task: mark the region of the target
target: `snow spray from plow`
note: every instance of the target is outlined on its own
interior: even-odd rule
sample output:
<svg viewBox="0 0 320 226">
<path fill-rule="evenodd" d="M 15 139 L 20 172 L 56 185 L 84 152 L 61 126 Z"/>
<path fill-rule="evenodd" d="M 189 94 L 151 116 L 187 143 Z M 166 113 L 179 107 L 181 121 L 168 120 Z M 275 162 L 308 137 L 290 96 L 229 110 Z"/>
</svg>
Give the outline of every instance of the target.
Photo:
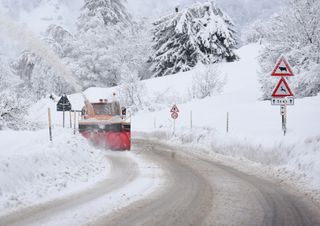
<svg viewBox="0 0 320 226">
<path fill-rule="evenodd" d="M 115 101 L 110 103 L 104 102 L 94 103 L 90 103 L 82 91 L 82 88 L 79 82 L 70 70 L 63 64 L 58 56 L 41 40 L 35 36 L 32 32 L 10 20 L 4 18 L 3 13 L 0 11 L 0 31 L 7 34 L 12 38 L 24 44 L 32 50 L 36 54 L 42 58 L 63 78 L 74 88 L 77 93 L 81 93 L 85 101 L 85 106 L 83 109 L 83 115 L 82 119 L 79 123 L 80 133 L 94 143 L 105 143 L 105 147 L 116 150 L 130 150 L 131 144 L 131 123 L 125 122 L 124 117 L 121 112 L 119 103 Z M 118 106 L 115 111 L 114 105 Z M 111 111 L 107 109 L 111 106 Z"/>
<path fill-rule="evenodd" d="M 8 35 L 12 38 L 24 44 L 28 47 L 35 53 L 44 59 L 61 76 L 74 88 L 76 92 L 82 92 L 81 87 L 72 72 L 63 64 L 58 56 L 49 48 L 47 46 L 42 40 L 38 38 L 30 31 L 14 22 L 4 18 L 3 14 L 0 11 L 0 30 Z"/>
</svg>

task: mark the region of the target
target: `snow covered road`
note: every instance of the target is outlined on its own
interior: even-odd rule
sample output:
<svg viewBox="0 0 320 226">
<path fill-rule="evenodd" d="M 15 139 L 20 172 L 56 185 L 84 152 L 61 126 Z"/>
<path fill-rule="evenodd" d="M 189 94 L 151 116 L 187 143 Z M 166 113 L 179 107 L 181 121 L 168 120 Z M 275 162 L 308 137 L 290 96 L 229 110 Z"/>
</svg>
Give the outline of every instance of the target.
<svg viewBox="0 0 320 226">
<path fill-rule="evenodd" d="M 110 225 L 114 226 L 141 225 L 155 226 L 216 225 L 263 225 L 296 226 L 320 225 L 320 208 L 309 200 L 302 194 L 297 193 L 290 187 L 243 173 L 230 167 L 184 151 L 179 148 L 148 140 L 134 140 L 133 152 L 122 152 L 106 153 L 110 163 L 110 177 L 90 189 L 51 202 L 38 205 L 15 214 L 0 218 L 0 225 L 82 225 L 99 226 Z"/>
<path fill-rule="evenodd" d="M 100 215 L 107 214 L 141 198 L 145 194 L 147 194 L 160 185 L 159 176 L 161 172 L 153 163 L 148 164 L 140 157 L 133 153 L 112 153 L 108 152 L 106 155 L 111 166 L 109 176 L 104 180 L 98 183 L 94 186 L 81 192 L 74 193 L 65 197 L 57 199 L 27 208 L 6 216 L 0 217 L 0 225 L 51 225 L 81 225 L 91 220 Z"/>
<path fill-rule="evenodd" d="M 281 226 L 308 225 L 320 225 L 320 209 L 301 195 L 295 193 L 292 189 L 280 187 L 278 184 L 245 174 L 229 167 L 188 154 L 182 153 L 179 149 L 170 147 L 165 145 L 144 140 L 140 140 L 135 143 L 143 155 L 162 166 L 169 183 L 155 195 L 141 200 L 108 216 L 93 221 L 90 225 L 159 225 L 173 225 L 177 226 L 194 225 L 277 225 Z"/>
</svg>

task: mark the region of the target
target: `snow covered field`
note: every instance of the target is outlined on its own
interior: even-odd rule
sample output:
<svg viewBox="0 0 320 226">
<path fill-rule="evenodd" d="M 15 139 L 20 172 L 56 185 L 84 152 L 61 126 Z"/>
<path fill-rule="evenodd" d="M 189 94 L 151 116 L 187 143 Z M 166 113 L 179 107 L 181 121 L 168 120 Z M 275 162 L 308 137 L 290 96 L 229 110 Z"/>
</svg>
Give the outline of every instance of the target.
<svg viewBox="0 0 320 226">
<path fill-rule="evenodd" d="M 54 140 L 51 144 L 48 139 L 48 130 L 18 132 L 10 131 L 0 131 L 0 144 L 1 148 L 0 155 L 0 209 L 1 215 L 18 207 L 22 207 L 52 199 L 57 196 L 61 195 L 61 192 L 72 192 L 93 184 L 107 176 L 109 171 L 109 163 L 102 150 L 96 150 L 87 143 L 82 137 L 73 135 L 71 130 L 64 130 L 60 128 L 56 128 L 54 134 Z"/>
<path fill-rule="evenodd" d="M 258 164 L 256 170 L 262 167 L 266 167 L 263 173 L 268 172 L 273 175 L 294 183 L 305 191 L 307 186 L 319 199 L 320 176 L 320 168 L 317 163 L 320 158 L 320 133 L 319 129 L 320 121 L 318 116 L 320 112 L 320 96 L 301 99 L 297 99 L 295 106 L 288 106 L 288 134 L 284 137 L 281 128 L 280 106 L 271 106 L 270 101 L 260 101 L 260 85 L 257 79 L 258 66 L 257 57 L 261 47 L 256 44 L 243 47 L 237 52 L 240 57 L 240 61 L 233 63 L 224 63 L 220 64 L 220 71 L 227 77 L 227 83 L 220 95 L 199 100 L 194 99 L 186 103 L 184 101 L 191 87 L 192 77 L 197 71 L 188 72 L 146 82 L 149 91 L 155 86 L 159 93 L 161 88 L 167 84 L 171 88 L 162 92 L 171 93 L 174 98 L 168 98 L 167 107 L 161 111 L 152 113 L 148 112 L 141 112 L 133 117 L 133 130 L 146 133 L 137 133 L 138 136 L 146 136 L 171 141 L 171 143 L 189 144 L 195 147 L 202 147 L 208 155 L 216 153 L 235 158 L 249 160 L 252 165 Z M 170 109 L 174 103 L 178 104 L 180 114 L 175 126 L 176 130 L 173 136 L 173 122 L 170 116 Z M 226 132 L 227 112 L 229 113 L 229 133 Z M 191 110 L 193 127 L 191 130 L 190 116 Z"/>
<path fill-rule="evenodd" d="M 17 213 L 31 212 L 51 205 L 55 201 L 60 210 L 64 208 L 64 202 L 71 203 L 76 199 L 74 207 L 66 209 L 62 217 L 60 212 L 52 213 L 52 220 L 44 219 L 43 225 L 66 225 L 83 223 L 91 220 L 93 215 L 105 214 L 127 205 L 154 191 L 161 183 L 161 169 L 154 164 L 149 163 L 139 155 L 139 150 L 122 153 L 113 153 L 108 150 L 95 148 L 89 144 L 87 140 L 78 134 L 73 135 L 73 129 L 69 129 L 69 114 L 66 113 L 66 128 L 62 128 L 62 113 L 55 111 L 56 102 L 48 99 L 43 99 L 34 105 L 29 112 L 29 118 L 44 128 L 36 131 L 14 131 L 8 130 L 0 131 L 0 182 L 0 217 L 9 221 Z M 47 126 L 47 111 L 49 106 L 51 110 L 53 126 L 52 130 L 53 136 L 53 141 L 49 142 L 49 132 Z M 87 200 L 91 190 L 95 191 L 97 198 L 91 198 L 88 204 Z M 78 98 L 80 107 L 82 100 Z M 33 221 L 29 224 L 33 226 Z"/>
<path fill-rule="evenodd" d="M 174 75 L 143 81 L 144 87 L 143 93 L 144 101 L 143 109 L 133 115 L 132 120 L 132 130 L 136 136 L 147 136 L 151 138 L 160 138 L 164 140 L 169 140 L 173 143 L 188 144 L 194 147 L 202 147 L 207 151 L 239 159 L 247 160 L 254 165 L 258 163 L 258 167 L 266 167 L 265 172 L 269 171 L 272 175 L 292 182 L 303 189 L 307 187 L 315 192 L 320 188 L 320 167 L 316 164 L 320 157 L 320 135 L 319 130 L 320 120 L 318 116 L 320 113 L 319 96 L 301 99 L 297 99 L 295 106 L 288 106 L 288 135 L 284 137 L 281 128 L 280 106 L 271 106 L 270 101 L 261 101 L 260 85 L 257 79 L 259 69 L 257 59 L 261 45 L 253 44 L 241 48 L 236 52 L 240 57 L 239 62 L 219 64 L 219 70 L 222 78 L 226 77 L 226 84 L 221 94 L 203 99 L 192 99 L 192 78 L 204 68 L 199 67 L 192 71 L 181 73 Z M 90 100 L 96 101 L 100 98 L 110 98 L 113 92 L 118 92 L 118 87 L 113 88 L 90 88 L 84 92 Z M 173 123 L 169 112 L 173 104 L 177 104 L 180 112 L 176 125 L 175 133 L 173 136 Z M 80 94 L 69 96 L 76 109 L 81 109 L 83 101 Z M 229 115 L 229 133 L 226 132 L 227 111 Z M 192 130 L 190 123 L 191 110 L 192 112 Z M 42 113 L 44 122 L 46 119 L 45 112 Z M 57 123 L 63 119 L 59 115 Z M 51 107 L 55 107 L 52 102 Z"/>
<path fill-rule="evenodd" d="M 200 72 L 204 68 L 199 67 L 192 71 L 144 81 L 143 105 L 141 110 L 131 117 L 134 136 L 162 140 L 170 143 L 190 146 L 199 153 L 254 174 L 277 177 L 285 182 L 293 183 L 311 196 L 319 199 L 320 175 L 320 168 L 317 164 L 320 158 L 320 137 L 319 130 L 320 120 L 318 116 L 320 112 L 320 96 L 296 100 L 296 105 L 288 108 L 288 134 L 284 137 L 281 130 L 280 110 L 278 106 L 271 106 L 270 101 L 261 101 L 260 85 L 257 80 L 258 65 L 257 58 L 261 46 L 254 44 L 240 48 L 237 53 L 240 57 L 239 62 L 218 64 L 222 77 L 226 77 L 226 84 L 220 94 L 203 99 L 192 99 L 193 76 Z M 30 132 L 1 131 L 0 172 L 0 210 L 2 214 L 33 204 L 89 187 L 108 176 L 111 166 L 105 151 L 94 149 L 81 136 L 73 134 L 71 129 L 62 129 L 62 112 L 55 112 L 56 102 L 44 98 L 30 109 L 30 120 L 37 121 L 45 128 L 47 124 L 47 110 L 49 106 L 52 110 L 53 124 L 53 143 L 48 142 L 48 129 Z M 113 193 L 114 203 L 108 210 L 102 208 L 101 203 L 97 204 L 103 212 L 118 208 L 139 198 L 137 194 L 142 191 L 150 192 L 162 182 L 154 180 L 161 172 L 149 171 L 147 178 L 129 185 Z M 113 88 L 90 88 L 84 92 L 91 101 L 96 101 L 101 98 L 111 98 L 113 92 L 118 92 L 118 87 Z M 175 133 L 173 135 L 173 123 L 169 111 L 173 104 L 177 104 L 180 112 L 176 125 Z M 69 96 L 74 109 L 80 110 L 84 104 L 80 93 Z M 145 160 L 140 159 L 134 152 L 127 154 L 141 166 L 146 164 Z M 128 190 L 128 186 L 137 188 L 127 200 L 120 195 Z M 228 111 L 230 116 L 229 133 L 226 132 L 226 117 Z M 69 114 L 66 114 L 66 126 L 69 127 Z M 190 114 L 192 110 L 192 130 L 190 123 Z"/>
</svg>

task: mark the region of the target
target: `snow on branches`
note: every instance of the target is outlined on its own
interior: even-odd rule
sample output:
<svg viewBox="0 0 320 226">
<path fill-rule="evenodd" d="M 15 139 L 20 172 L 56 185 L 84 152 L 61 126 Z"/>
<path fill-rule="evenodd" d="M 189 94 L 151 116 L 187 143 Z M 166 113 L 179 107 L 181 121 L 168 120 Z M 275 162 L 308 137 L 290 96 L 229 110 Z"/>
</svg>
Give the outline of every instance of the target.
<svg viewBox="0 0 320 226">
<path fill-rule="evenodd" d="M 238 59 L 233 50 L 237 43 L 235 37 L 235 33 L 231 19 L 218 8 L 212 0 L 204 3 L 196 3 L 188 8 L 174 14 L 162 18 L 154 23 L 154 46 L 153 44 L 154 53 L 151 59 L 154 76 L 157 77 L 177 73 L 181 71 L 187 71 L 194 67 L 199 62 L 206 64 L 212 64 L 223 60 L 232 61 Z"/>
<path fill-rule="evenodd" d="M 260 76 L 260 81 L 262 85 L 263 96 L 264 100 L 269 98 L 276 81 L 272 79 L 270 75 L 277 59 L 281 55 L 285 55 L 293 67 L 296 76 L 290 78 L 290 82 L 296 96 L 301 97 L 312 96 L 317 95 L 320 91 L 320 71 L 319 73 L 320 64 L 320 1 L 316 0 L 290 0 L 288 6 L 278 15 L 274 16 L 271 20 L 261 24 L 260 28 L 264 27 L 259 31 L 263 31 L 262 38 L 262 42 L 265 47 L 260 57 L 262 72 Z"/>
<path fill-rule="evenodd" d="M 86 32 L 91 29 L 93 29 L 99 26 L 104 27 L 109 26 L 113 26 L 113 30 L 117 28 L 121 31 L 121 26 L 127 26 L 131 25 L 131 17 L 127 11 L 124 5 L 123 0 L 85 0 L 85 3 L 82 9 L 81 14 L 79 18 L 78 25 L 79 30 Z M 115 26 L 120 25 L 117 27 Z"/>
</svg>

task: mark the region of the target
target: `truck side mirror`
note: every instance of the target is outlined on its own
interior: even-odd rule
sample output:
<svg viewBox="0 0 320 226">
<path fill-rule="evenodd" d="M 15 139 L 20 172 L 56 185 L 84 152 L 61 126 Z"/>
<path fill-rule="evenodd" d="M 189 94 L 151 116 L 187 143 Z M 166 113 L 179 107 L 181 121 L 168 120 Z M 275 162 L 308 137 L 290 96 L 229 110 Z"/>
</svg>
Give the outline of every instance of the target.
<svg viewBox="0 0 320 226">
<path fill-rule="evenodd" d="M 124 107 L 122 107 L 121 112 L 122 112 L 122 116 L 126 116 L 126 110 L 128 110 Z"/>
</svg>

